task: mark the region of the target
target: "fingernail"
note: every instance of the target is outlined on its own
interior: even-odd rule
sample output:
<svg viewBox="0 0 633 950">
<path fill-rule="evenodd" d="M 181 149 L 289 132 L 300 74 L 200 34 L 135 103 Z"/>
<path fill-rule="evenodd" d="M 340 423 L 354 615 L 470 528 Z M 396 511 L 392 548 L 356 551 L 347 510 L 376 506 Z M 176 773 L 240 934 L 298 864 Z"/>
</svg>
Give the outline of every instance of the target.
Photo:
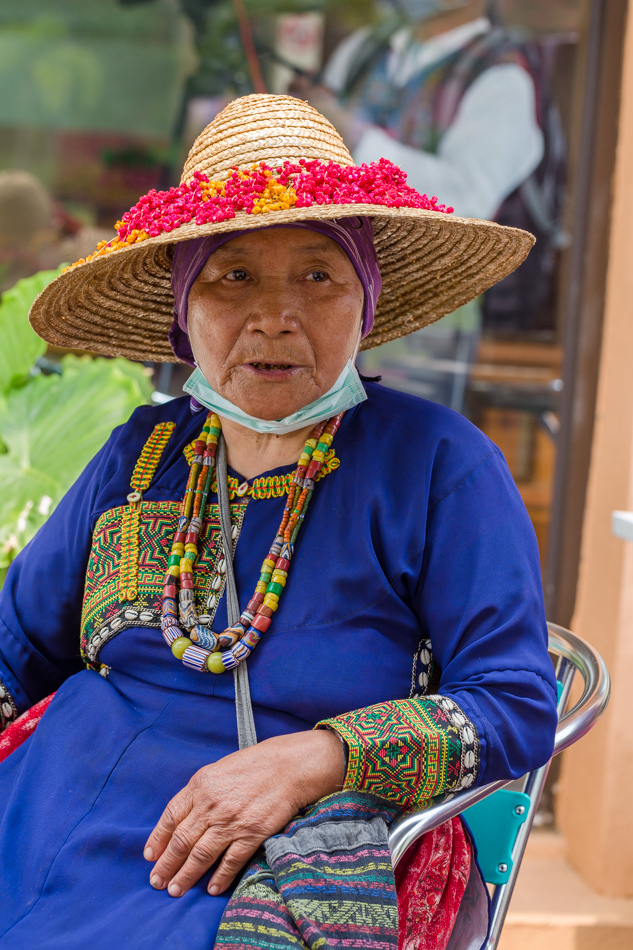
<svg viewBox="0 0 633 950">
<path fill-rule="evenodd" d="M 210 885 L 208 889 L 208 893 L 212 896 L 217 896 L 219 892 L 219 887 L 216 885 Z"/>
<path fill-rule="evenodd" d="M 152 848 L 148 846 L 145 849 L 143 853 L 145 860 L 150 861 L 154 861 L 155 859 L 154 852 Z"/>
<path fill-rule="evenodd" d="M 152 875 L 150 878 L 150 883 L 152 887 L 159 889 L 163 887 L 163 882 L 161 878 L 157 875 Z"/>
<path fill-rule="evenodd" d="M 173 882 L 169 884 L 168 891 L 171 897 L 179 897 L 182 893 L 182 889 L 180 885 Z"/>
</svg>

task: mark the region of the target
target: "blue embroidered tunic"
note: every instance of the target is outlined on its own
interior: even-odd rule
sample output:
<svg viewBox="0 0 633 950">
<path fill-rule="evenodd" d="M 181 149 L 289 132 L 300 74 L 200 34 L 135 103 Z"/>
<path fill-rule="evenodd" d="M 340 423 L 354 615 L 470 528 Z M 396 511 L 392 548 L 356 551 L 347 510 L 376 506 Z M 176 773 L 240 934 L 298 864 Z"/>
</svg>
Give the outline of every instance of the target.
<svg viewBox="0 0 633 950">
<path fill-rule="evenodd" d="M 199 433 L 203 420 L 183 397 L 159 408 L 141 408 L 113 435 L 9 571 L 0 599 L 0 680 L 6 721 L 56 690 L 56 695 L 34 734 L 0 766 L 0 950 L 105 950 L 109 948 L 209 950 L 228 896 L 209 897 L 206 877 L 179 900 L 151 888 L 142 846 L 170 798 L 185 785 L 196 770 L 238 749 L 232 674 L 199 674 L 174 658 L 161 637 L 158 614 L 163 574 L 189 467 L 184 450 Z M 395 788 L 399 774 L 391 756 L 381 756 L 379 720 L 388 727 L 393 702 L 424 691 L 431 651 L 439 683 L 435 722 L 454 735 L 442 765 L 429 747 L 419 748 L 416 784 L 424 780 L 427 796 L 449 788 L 521 775 L 550 757 L 556 720 L 554 674 L 547 653 L 537 548 L 532 527 L 500 451 L 463 417 L 437 405 L 367 383 L 368 400 L 345 415 L 333 447 L 341 465 L 319 481 L 301 533 L 280 608 L 248 664 L 258 738 L 310 729 L 328 719 L 351 746 L 350 787 Z M 251 594 L 283 509 L 283 498 L 247 498 L 233 502 L 236 581 L 242 605 Z M 128 498 L 134 467 L 156 425 L 176 423 L 143 498 L 138 529 L 138 564 L 130 566 Z M 218 583 L 218 506 L 210 505 L 196 584 L 198 598 L 210 597 Z M 219 597 L 214 629 L 227 625 L 224 598 Z M 381 716 L 345 715 L 369 707 L 382 710 Z M 267 475 L 285 475 L 291 466 Z"/>
</svg>

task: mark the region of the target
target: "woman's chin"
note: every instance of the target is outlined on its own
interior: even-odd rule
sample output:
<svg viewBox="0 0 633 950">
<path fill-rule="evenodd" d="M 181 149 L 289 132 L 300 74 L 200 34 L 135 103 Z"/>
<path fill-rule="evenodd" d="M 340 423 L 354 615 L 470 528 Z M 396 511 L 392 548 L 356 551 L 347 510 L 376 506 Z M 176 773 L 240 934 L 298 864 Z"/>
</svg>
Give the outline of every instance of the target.
<svg viewBox="0 0 633 950">
<path fill-rule="evenodd" d="M 249 385 L 241 386 L 239 393 L 232 394 L 224 393 L 222 394 L 236 405 L 244 412 L 259 419 L 270 421 L 284 418 L 298 411 L 318 397 L 319 393 L 315 387 L 309 387 L 310 392 L 304 392 L 304 387 L 295 385 L 289 380 L 267 380 L 263 386 L 260 380 L 253 388 Z"/>
<path fill-rule="evenodd" d="M 288 403 L 275 403 L 271 401 L 264 403 L 258 401 L 253 403 L 247 402 L 243 402 L 239 404 L 239 408 L 249 415 L 262 420 L 271 421 L 282 419 L 292 414 L 302 408 L 305 403 L 298 402 Z"/>
</svg>

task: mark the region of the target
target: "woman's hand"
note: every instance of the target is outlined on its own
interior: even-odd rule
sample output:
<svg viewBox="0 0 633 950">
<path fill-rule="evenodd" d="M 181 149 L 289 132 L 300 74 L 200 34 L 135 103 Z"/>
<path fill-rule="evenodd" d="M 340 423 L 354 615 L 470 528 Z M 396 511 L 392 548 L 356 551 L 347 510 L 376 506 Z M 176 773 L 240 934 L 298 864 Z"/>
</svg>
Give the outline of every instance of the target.
<svg viewBox="0 0 633 950">
<path fill-rule="evenodd" d="M 283 829 L 302 808 L 341 788 L 344 777 L 344 752 L 339 736 L 329 730 L 316 730 L 267 739 L 255 746 L 239 751 L 199 770 L 184 788 L 169 802 L 146 844 L 143 857 L 156 863 L 150 875 L 150 882 L 157 890 L 167 887 L 170 896 L 179 897 L 196 883 L 219 857 L 224 854 L 209 883 L 208 892 L 214 895 L 223 892 L 265 839 Z"/>
</svg>

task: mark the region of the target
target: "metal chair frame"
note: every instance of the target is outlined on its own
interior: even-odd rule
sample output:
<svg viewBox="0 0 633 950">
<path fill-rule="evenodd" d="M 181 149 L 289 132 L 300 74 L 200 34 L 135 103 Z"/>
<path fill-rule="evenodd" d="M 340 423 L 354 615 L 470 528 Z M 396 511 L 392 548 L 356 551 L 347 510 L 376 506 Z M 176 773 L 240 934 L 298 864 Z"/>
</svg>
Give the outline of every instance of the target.
<svg viewBox="0 0 633 950">
<path fill-rule="evenodd" d="M 557 656 L 556 673 L 559 684 L 558 721 L 553 755 L 560 753 L 582 737 L 595 725 L 607 706 L 610 694 L 610 677 L 605 664 L 600 655 L 586 641 L 564 628 L 548 622 L 549 639 L 548 650 Z M 408 814 L 397 820 L 391 828 L 389 838 L 393 867 L 397 865 L 409 847 L 422 836 L 498 790 L 517 781 L 496 781 L 488 785 L 446 796 L 438 802 L 419 812 Z M 521 790 L 530 798 L 531 804 L 527 818 L 519 827 L 512 853 L 513 863 L 507 883 L 496 886 L 491 901 L 491 916 L 488 937 L 480 950 L 496 950 L 512 895 L 520 866 L 552 759 L 543 766 L 523 777 Z M 581 697 L 571 710 L 565 712 L 576 671 L 582 676 L 584 687 Z"/>
</svg>

